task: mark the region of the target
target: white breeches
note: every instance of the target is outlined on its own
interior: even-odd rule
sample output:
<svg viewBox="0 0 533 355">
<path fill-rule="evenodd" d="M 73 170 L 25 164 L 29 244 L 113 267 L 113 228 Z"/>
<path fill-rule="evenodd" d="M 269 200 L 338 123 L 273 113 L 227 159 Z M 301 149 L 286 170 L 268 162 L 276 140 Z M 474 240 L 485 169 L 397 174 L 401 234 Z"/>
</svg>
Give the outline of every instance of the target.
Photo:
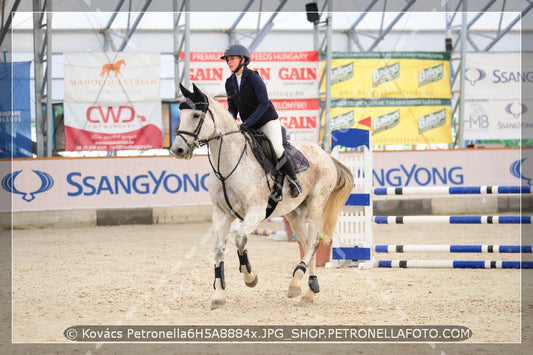
<svg viewBox="0 0 533 355">
<path fill-rule="evenodd" d="M 279 119 L 269 121 L 258 129 L 263 132 L 271 141 L 275 152 L 278 158 L 280 158 L 284 152 L 283 141 L 282 136 L 281 125 Z"/>
</svg>

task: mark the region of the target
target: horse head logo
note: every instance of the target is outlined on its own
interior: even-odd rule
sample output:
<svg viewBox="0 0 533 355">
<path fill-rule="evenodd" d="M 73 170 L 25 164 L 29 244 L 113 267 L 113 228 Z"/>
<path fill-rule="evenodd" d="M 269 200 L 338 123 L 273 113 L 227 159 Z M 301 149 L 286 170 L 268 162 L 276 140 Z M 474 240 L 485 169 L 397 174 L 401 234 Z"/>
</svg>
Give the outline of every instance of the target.
<svg viewBox="0 0 533 355">
<path fill-rule="evenodd" d="M 486 74 L 484 70 L 477 68 L 466 68 L 465 71 L 465 80 L 469 81 L 472 86 L 474 86 L 476 82 L 481 80 L 485 78 Z"/>
<path fill-rule="evenodd" d="M 523 158 L 523 159 L 513 162 L 510 167 L 510 171 L 512 175 L 520 179 L 522 179 L 526 181 L 529 186 L 532 186 L 531 182 L 532 178 L 524 176 L 522 172 L 524 164 L 527 158 Z"/>
<path fill-rule="evenodd" d="M 526 105 L 521 103 L 518 103 L 514 102 L 516 103 L 511 103 L 507 105 L 506 104 L 505 111 L 510 114 L 515 118 L 519 117 L 526 112 L 527 112 L 528 109 Z"/>
<path fill-rule="evenodd" d="M 35 195 L 50 190 L 54 184 L 53 178 L 48 174 L 44 172 L 31 169 L 40 178 L 41 182 L 40 188 L 35 191 L 31 192 L 26 192 L 18 190 L 15 186 L 14 182 L 17 177 L 23 170 L 16 171 L 5 176 L 2 180 L 1 184 L 4 189 L 9 192 L 22 195 L 22 199 L 26 201 L 26 202 L 30 202 L 35 199 Z"/>
<path fill-rule="evenodd" d="M 111 72 L 115 72 L 115 77 L 119 75 L 122 76 L 120 69 L 122 65 L 126 65 L 125 59 L 121 59 L 115 63 L 109 63 L 105 64 L 102 66 L 102 70 L 100 76 L 101 77 L 108 73 L 108 76 Z"/>
</svg>

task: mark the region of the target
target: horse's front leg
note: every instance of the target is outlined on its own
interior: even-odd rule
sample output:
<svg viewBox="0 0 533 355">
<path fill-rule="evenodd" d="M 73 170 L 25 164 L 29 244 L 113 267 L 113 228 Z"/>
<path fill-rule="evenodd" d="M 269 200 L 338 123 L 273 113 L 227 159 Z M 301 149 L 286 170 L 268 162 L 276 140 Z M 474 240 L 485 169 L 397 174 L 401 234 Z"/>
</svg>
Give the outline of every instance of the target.
<svg viewBox="0 0 533 355">
<path fill-rule="evenodd" d="M 239 226 L 236 231 L 235 242 L 237 248 L 237 252 L 239 260 L 239 270 L 243 275 L 244 283 L 249 287 L 255 287 L 258 281 L 258 276 L 252 269 L 248 256 L 248 252 L 246 248 L 248 237 L 253 229 L 264 219 L 264 211 L 253 212 L 249 211 L 245 216 L 243 221 L 239 223 Z"/>
<path fill-rule="evenodd" d="M 213 286 L 214 288 L 214 293 L 211 305 L 211 309 L 215 309 L 223 307 L 226 303 L 225 292 L 225 280 L 224 267 L 225 247 L 227 239 L 229 235 L 230 228 L 233 218 L 226 215 L 219 209 L 216 206 L 213 212 L 213 230 L 215 234 L 214 263 L 214 268 L 215 278 Z"/>
</svg>

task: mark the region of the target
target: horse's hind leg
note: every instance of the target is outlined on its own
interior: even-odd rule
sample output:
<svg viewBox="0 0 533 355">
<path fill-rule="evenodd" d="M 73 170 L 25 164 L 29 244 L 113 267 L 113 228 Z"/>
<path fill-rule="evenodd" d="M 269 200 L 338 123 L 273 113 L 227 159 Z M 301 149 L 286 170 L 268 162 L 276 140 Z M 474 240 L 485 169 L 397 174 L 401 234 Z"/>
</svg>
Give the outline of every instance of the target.
<svg viewBox="0 0 533 355">
<path fill-rule="evenodd" d="M 295 297 L 301 294 L 300 282 L 309 267 L 309 272 L 308 291 L 302 298 L 302 302 L 312 302 L 314 295 L 319 292 L 319 285 L 315 270 L 316 265 L 315 262 L 316 257 L 315 253 L 318 246 L 318 227 L 312 218 L 308 208 L 301 208 L 292 212 L 287 217 L 296 236 L 300 242 L 305 253 L 301 261 L 296 267 L 293 273 L 293 278 L 289 284 L 288 297 Z M 306 225 L 306 216 L 308 216 L 307 221 Z"/>
<path fill-rule="evenodd" d="M 303 250 L 307 250 L 307 233 L 306 220 L 307 210 L 304 206 L 297 209 L 286 215 L 292 230 L 299 242 L 301 243 Z M 287 296 L 290 298 L 299 296 L 302 292 L 300 284 L 300 281 L 303 277 L 307 269 L 307 265 L 303 259 L 296 267 L 293 272 L 293 276 L 288 288 Z"/>
</svg>

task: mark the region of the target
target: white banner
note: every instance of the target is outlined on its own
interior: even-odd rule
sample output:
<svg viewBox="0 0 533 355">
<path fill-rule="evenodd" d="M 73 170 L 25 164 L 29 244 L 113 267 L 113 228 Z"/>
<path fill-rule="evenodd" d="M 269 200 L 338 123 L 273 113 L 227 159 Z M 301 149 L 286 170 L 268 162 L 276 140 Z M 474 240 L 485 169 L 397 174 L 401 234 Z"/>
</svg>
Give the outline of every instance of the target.
<svg viewBox="0 0 533 355">
<path fill-rule="evenodd" d="M 105 151 L 132 149 L 140 150 L 162 148 L 163 124 L 160 93 L 160 55 L 143 53 L 64 53 L 65 89 L 64 112 L 65 122 L 65 149 L 69 151 L 92 150 L 107 150 Z"/>
<path fill-rule="evenodd" d="M 533 81 L 533 53 L 468 53 L 466 57 L 465 73 L 464 106 L 463 137 L 470 140 L 495 139 L 499 140 L 508 139 L 529 139 L 533 138 Z"/>
<path fill-rule="evenodd" d="M 64 85 L 65 95 L 64 100 L 70 102 L 113 102 L 130 103 L 140 101 L 160 101 L 160 53 L 132 53 L 128 52 L 112 53 L 105 53 L 64 53 Z"/>
<path fill-rule="evenodd" d="M 465 101 L 463 126 L 464 130 L 463 135 L 465 139 L 472 139 L 476 140 L 485 139 L 494 139 L 498 140 L 511 139 L 533 139 L 533 112 L 528 112 L 533 109 L 533 99 L 521 100 L 499 100 L 493 99 L 491 100 L 473 100 Z"/>
<path fill-rule="evenodd" d="M 533 53 L 468 53 L 466 57 L 465 74 L 465 86 L 463 93 L 466 100 L 477 99 L 487 99 L 516 100 L 528 98 L 533 100 Z"/>
<path fill-rule="evenodd" d="M 306 52 L 251 52 L 251 63 L 247 66 L 252 70 L 256 70 L 265 82 L 270 99 L 303 99 L 318 98 L 319 66 L 317 50 Z M 225 81 L 231 74 L 225 61 L 220 58 L 224 52 L 190 52 L 190 81 L 194 83 L 212 95 L 225 95 Z"/>
<path fill-rule="evenodd" d="M 178 160 L 170 156 L 165 157 L 91 158 L 53 158 L 0 160 L 1 181 L 0 194 L 0 212 L 15 211 L 137 207 L 211 205 L 205 181 L 211 170 L 207 156 L 198 156 L 189 161 Z M 526 158 L 533 153 L 533 149 L 464 149 L 460 150 L 373 152 L 373 187 L 509 185 L 532 185 L 533 162 Z M 349 155 L 362 153 L 341 153 Z M 13 205 L 8 205 L 12 198 Z"/>
</svg>

